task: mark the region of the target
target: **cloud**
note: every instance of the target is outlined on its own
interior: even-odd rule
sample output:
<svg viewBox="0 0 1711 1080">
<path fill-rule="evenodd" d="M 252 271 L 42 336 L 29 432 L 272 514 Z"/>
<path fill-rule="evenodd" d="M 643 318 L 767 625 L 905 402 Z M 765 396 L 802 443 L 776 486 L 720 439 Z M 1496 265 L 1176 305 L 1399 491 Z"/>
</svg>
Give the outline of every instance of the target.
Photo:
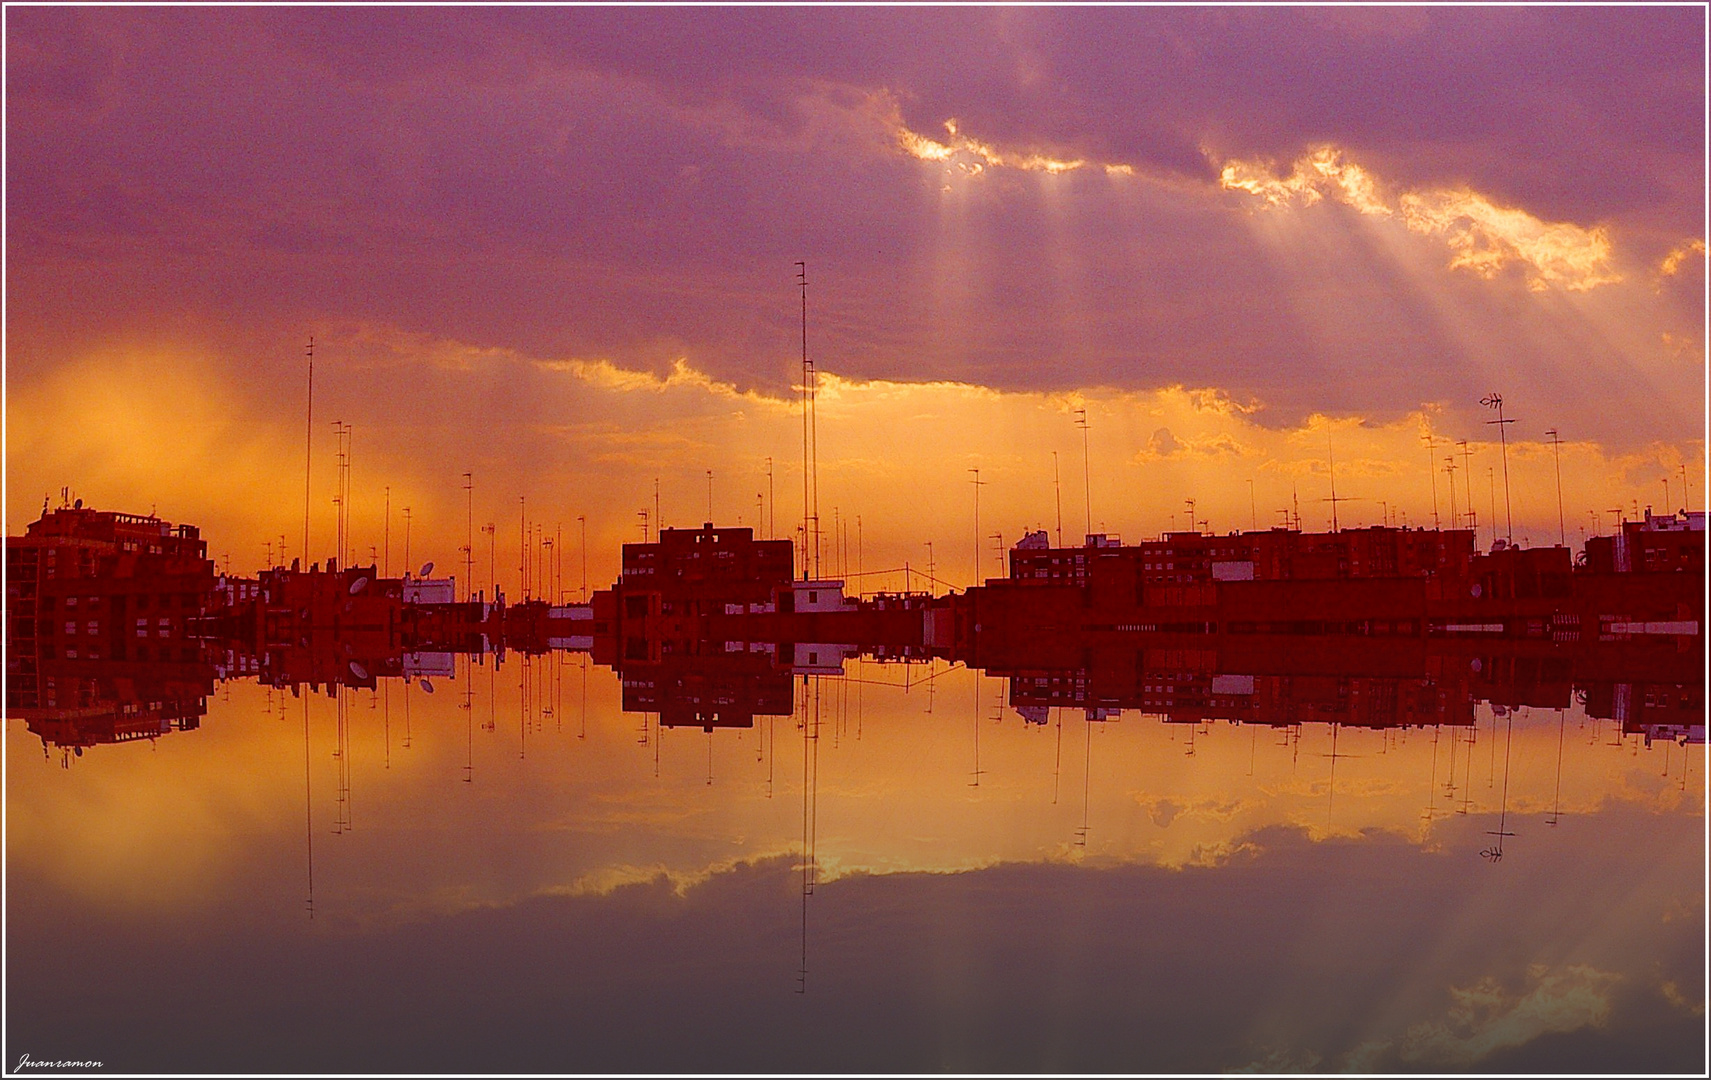
<svg viewBox="0 0 1711 1080">
<path fill-rule="evenodd" d="M 1261 162 L 1233 161 L 1223 164 L 1219 182 L 1224 188 L 1254 195 L 1274 210 L 1294 205 L 1309 206 L 1326 197 L 1340 201 L 1364 215 L 1398 219 L 1411 231 L 1439 239 L 1452 253 L 1449 268 L 1467 270 L 1482 278 L 1493 278 L 1512 262 L 1525 266 L 1529 287 L 1538 290 L 1554 285 L 1573 291 L 1584 291 L 1624 280 L 1612 265 L 1613 254 L 1608 232 L 1601 228 L 1542 221 L 1522 209 L 1495 205 L 1488 197 L 1466 189 L 1410 190 L 1388 199 L 1373 176 L 1335 146 L 1319 146 L 1294 163 L 1288 175 L 1277 176 Z"/>
</svg>

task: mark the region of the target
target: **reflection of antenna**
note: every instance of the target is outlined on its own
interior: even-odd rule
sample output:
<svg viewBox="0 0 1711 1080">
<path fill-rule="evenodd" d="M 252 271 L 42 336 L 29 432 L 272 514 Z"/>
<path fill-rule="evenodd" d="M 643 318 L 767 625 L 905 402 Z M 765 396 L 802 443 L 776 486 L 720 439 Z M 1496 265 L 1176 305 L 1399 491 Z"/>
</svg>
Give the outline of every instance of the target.
<svg viewBox="0 0 1711 1080">
<path fill-rule="evenodd" d="M 1082 824 L 1076 832 L 1075 846 L 1086 848 L 1090 832 L 1089 823 L 1091 754 L 1092 710 L 1088 708 L 1084 720 L 1085 738 L 1084 761 L 1084 791 Z"/>
<path fill-rule="evenodd" d="M 1550 817 L 1545 820 L 1548 825 L 1555 826 L 1560 821 L 1560 789 L 1564 740 L 1566 721 L 1566 711 L 1559 708 L 1559 748 L 1556 771 L 1555 792 L 1553 800 L 1553 809 Z"/>
<path fill-rule="evenodd" d="M 1481 856 L 1494 864 L 1503 858 L 1503 839 L 1516 834 L 1506 830 L 1507 790 L 1509 774 L 1510 750 L 1512 740 L 1513 710 L 1506 710 L 1505 771 L 1501 798 L 1499 827 L 1495 831 L 1487 830 L 1487 834 L 1497 838 L 1493 846 L 1480 852 Z"/>
<path fill-rule="evenodd" d="M 313 840 L 310 739 L 309 696 L 306 692 L 303 696 L 304 736 L 306 849 L 307 883 L 307 894 L 306 907 L 309 918 L 313 919 Z M 294 683 L 292 692 L 296 693 L 296 688 Z"/>
</svg>

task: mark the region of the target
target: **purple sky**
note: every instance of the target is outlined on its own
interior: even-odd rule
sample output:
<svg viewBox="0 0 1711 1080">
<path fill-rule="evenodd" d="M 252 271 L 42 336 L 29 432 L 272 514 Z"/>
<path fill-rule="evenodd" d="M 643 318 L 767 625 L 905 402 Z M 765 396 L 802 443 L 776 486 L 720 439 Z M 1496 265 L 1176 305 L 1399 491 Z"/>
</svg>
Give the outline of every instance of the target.
<svg viewBox="0 0 1711 1080">
<path fill-rule="evenodd" d="M 221 9 L 19 9 L 7 10 L 9 380 L 16 395 L 78 356 L 110 348 L 193 348 L 230 372 L 236 393 L 264 413 L 299 376 L 302 340 L 315 332 L 333 364 L 393 365 L 400 340 L 665 373 L 678 361 L 741 388 L 788 394 L 797 350 L 793 260 L 810 262 L 813 348 L 823 369 L 854 379 L 953 380 L 1005 390 L 1217 388 L 1279 427 L 1317 411 L 1387 422 L 1433 402 L 1460 434 L 1483 436 L 1478 397 L 1496 387 L 1530 420 L 1617 452 L 1700 439 L 1703 418 L 1704 11 L 1691 8 L 1511 9 Z M 1227 166 L 1285 182 L 1323 149 L 1375 184 L 1378 211 L 1324 188 L 1278 205 L 1219 181 Z M 531 391 L 486 386 L 467 418 L 501 432 Z M 952 148 L 945 161 L 907 153 L 910 137 Z M 1042 159 L 1083 164 L 1054 174 Z"/>
</svg>

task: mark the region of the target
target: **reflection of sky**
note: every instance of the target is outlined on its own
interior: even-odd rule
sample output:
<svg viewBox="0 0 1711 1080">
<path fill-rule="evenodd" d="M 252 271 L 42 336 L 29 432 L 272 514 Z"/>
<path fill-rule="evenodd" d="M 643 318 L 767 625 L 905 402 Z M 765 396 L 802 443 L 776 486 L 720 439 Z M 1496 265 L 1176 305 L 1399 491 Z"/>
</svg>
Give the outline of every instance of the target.
<svg viewBox="0 0 1711 1080">
<path fill-rule="evenodd" d="M 244 684 L 221 688 L 201 729 L 143 745 L 96 747 L 63 772 L 18 724 L 8 732 L 12 1034 L 41 1032 L 39 1047 L 141 1069 L 251 1062 L 276 1067 L 788 1068 L 796 1065 L 940 1068 L 1548 1067 L 1571 1058 L 1683 1068 L 1701 1020 L 1703 748 L 1641 747 L 1578 712 L 1524 711 L 1512 728 L 1481 705 L 1478 732 L 1338 730 L 1333 792 L 1331 731 L 1169 725 L 1138 715 L 1091 726 L 1066 709 L 1061 730 L 991 720 L 1000 682 L 983 680 L 976 770 L 973 676 L 958 670 L 912 690 L 823 681 L 816 840 L 823 878 L 810 903 L 810 996 L 793 1000 L 802 914 L 793 864 L 802 838 L 802 734 L 787 717 L 748 732 L 644 731 L 644 717 L 619 712 L 611 673 L 591 669 L 585 732 L 580 667 L 568 664 L 556 714 L 524 717 L 510 664 L 490 699 L 486 674 L 411 693 L 407 748 L 402 685 L 377 702 L 351 694 L 348 765 L 354 832 L 333 835 L 338 767 L 332 702 L 311 701 L 316 920 L 305 920 L 302 702 Z M 184 1003 L 167 1014 L 95 1008 L 103 1035 L 60 1012 L 66 994 Z M 1500 864 L 1480 859 L 1501 807 L 1507 765 L 1507 840 Z M 867 665 L 864 677 L 891 681 L 899 669 Z"/>
</svg>

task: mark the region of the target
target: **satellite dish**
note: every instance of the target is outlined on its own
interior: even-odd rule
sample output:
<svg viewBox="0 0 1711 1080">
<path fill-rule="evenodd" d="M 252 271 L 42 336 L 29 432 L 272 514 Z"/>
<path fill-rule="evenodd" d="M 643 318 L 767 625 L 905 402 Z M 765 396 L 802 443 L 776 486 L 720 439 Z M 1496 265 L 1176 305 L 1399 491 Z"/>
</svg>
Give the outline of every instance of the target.
<svg viewBox="0 0 1711 1080">
<path fill-rule="evenodd" d="M 425 677 L 419 681 L 420 688 L 427 693 L 434 693 L 434 687 Z"/>
<path fill-rule="evenodd" d="M 75 500 L 74 505 L 74 509 L 83 509 L 83 500 L 80 498 Z M 79 755 L 81 752 L 81 748 L 79 748 Z"/>
<path fill-rule="evenodd" d="M 354 579 L 349 588 L 349 594 L 355 595 L 363 591 L 367 586 L 369 579 L 365 576 Z"/>
<path fill-rule="evenodd" d="M 418 576 L 425 578 L 432 572 L 434 565 L 433 561 L 429 561 L 424 564 L 421 569 Z"/>
<path fill-rule="evenodd" d="M 367 670 L 360 664 L 354 660 L 349 662 L 349 668 L 351 672 L 357 679 L 366 681 L 369 677 Z"/>
</svg>

